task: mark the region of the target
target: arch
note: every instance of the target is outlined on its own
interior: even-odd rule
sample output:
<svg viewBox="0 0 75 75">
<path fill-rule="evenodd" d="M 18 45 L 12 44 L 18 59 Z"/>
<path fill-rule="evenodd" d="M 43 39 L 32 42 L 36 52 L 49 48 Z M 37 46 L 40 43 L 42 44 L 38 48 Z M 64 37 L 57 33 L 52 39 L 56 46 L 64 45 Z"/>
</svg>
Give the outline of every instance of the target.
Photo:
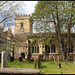
<svg viewBox="0 0 75 75">
<path fill-rule="evenodd" d="M 33 45 L 37 44 L 37 40 L 35 40 L 32 42 L 32 46 Z"/>
<path fill-rule="evenodd" d="M 25 59 L 25 53 L 21 53 L 21 58 L 24 59 Z"/>
</svg>

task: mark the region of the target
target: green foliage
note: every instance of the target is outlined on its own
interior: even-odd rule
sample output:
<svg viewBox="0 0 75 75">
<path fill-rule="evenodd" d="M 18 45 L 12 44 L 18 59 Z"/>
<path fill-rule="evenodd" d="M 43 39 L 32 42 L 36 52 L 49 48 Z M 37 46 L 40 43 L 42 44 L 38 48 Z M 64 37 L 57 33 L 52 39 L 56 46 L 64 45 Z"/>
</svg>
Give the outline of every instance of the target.
<svg viewBox="0 0 75 75">
<path fill-rule="evenodd" d="M 40 1 L 36 4 L 34 13 L 32 15 L 33 21 L 35 24 L 35 30 L 38 32 L 51 32 L 49 33 L 53 32 L 51 33 L 55 32 L 57 40 L 57 42 L 60 48 L 60 50 L 62 54 L 62 56 L 66 55 L 68 54 L 64 54 L 64 50 L 61 49 L 64 49 L 64 44 L 63 46 L 64 42 L 63 44 L 64 39 L 62 39 L 62 32 L 67 32 L 68 34 L 67 33 L 68 37 L 67 40 L 69 40 L 68 43 L 69 45 L 71 41 L 71 34 L 70 36 L 71 29 L 75 24 L 75 1 Z M 49 38 L 48 36 L 47 38 L 43 38 L 42 43 L 47 45 L 52 43 L 52 44 L 56 42 L 54 42 L 55 40 L 51 37 Z M 65 51 L 70 51 L 68 49 Z"/>
<path fill-rule="evenodd" d="M 31 23 L 33 23 L 33 19 L 30 15 L 30 19 L 29 19 Z"/>
<path fill-rule="evenodd" d="M 53 29 L 52 30 L 49 23 L 53 22 L 54 23 L 56 22 L 57 25 L 59 20 L 60 29 L 63 31 L 67 30 L 68 26 L 68 24 L 70 24 L 72 28 L 75 24 L 74 20 L 75 22 L 75 13 L 74 15 L 75 11 L 75 2 L 73 1 L 38 1 L 38 3 L 36 4 L 34 13 L 32 15 L 33 20 L 35 23 L 35 30 L 37 31 L 41 30 L 39 31 L 45 31 L 43 30 L 48 31 L 52 31 Z M 57 20 L 57 16 L 58 14 L 58 18 Z M 46 29 L 50 28 L 49 29 L 49 30 Z M 71 17 L 72 14 L 72 19 Z M 55 18 L 55 22 L 54 21 Z"/>
<path fill-rule="evenodd" d="M 13 46 L 7 43 L 5 43 L 1 48 L 1 53 L 3 51 L 7 51 L 7 53 L 9 53 L 11 48 L 13 48 Z"/>
</svg>

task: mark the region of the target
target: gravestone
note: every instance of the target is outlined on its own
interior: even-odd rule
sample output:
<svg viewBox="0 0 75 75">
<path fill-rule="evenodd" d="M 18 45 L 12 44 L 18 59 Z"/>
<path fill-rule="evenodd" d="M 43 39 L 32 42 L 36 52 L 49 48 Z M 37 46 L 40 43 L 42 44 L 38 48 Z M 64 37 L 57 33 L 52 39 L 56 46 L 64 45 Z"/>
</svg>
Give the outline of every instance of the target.
<svg viewBox="0 0 75 75">
<path fill-rule="evenodd" d="M 57 56 L 57 63 L 59 69 L 59 56 Z"/>
<path fill-rule="evenodd" d="M 74 65 L 75 63 L 75 54 L 74 56 Z"/>
<path fill-rule="evenodd" d="M 19 61 L 22 61 L 22 59 L 23 58 L 19 57 Z"/>
<path fill-rule="evenodd" d="M 28 75 L 26 74 L 31 75 L 31 74 L 34 75 L 39 75 L 41 71 L 39 70 L 41 69 L 36 69 L 24 68 L 2 68 L 4 69 L 0 69 L 0 75 Z"/>
<path fill-rule="evenodd" d="M 11 62 L 14 61 L 14 57 L 12 56 L 10 56 L 10 60 Z"/>
<path fill-rule="evenodd" d="M 7 68 L 8 64 L 7 59 L 7 52 L 5 51 L 3 51 L 1 55 L 1 70 L 3 68 Z"/>
<path fill-rule="evenodd" d="M 39 55 L 38 60 L 38 68 L 40 68 L 41 62 L 41 57 L 42 59 L 41 55 Z"/>
<path fill-rule="evenodd" d="M 35 59 L 34 64 L 36 70 L 37 67 L 37 63 Z"/>
</svg>

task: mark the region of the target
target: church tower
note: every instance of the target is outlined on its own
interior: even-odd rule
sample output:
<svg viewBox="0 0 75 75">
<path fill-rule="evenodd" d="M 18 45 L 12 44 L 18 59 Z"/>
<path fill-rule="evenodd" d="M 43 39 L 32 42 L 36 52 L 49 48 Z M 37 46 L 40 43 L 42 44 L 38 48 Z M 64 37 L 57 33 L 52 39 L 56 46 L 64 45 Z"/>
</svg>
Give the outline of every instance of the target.
<svg viewBox="0 0 75 75">
<path fill-rule="evenodd" d="M 28 15 L 22 15 L 24 16 L 20 15 L 22 16 L 16 15 L 15 16 L 15 33 L 14 31 L 15 34 L 26 33 L 32 33 L 33 31 L 32 22 L 31 24 L 30 17 L 32 16 Z"/>
</svg>

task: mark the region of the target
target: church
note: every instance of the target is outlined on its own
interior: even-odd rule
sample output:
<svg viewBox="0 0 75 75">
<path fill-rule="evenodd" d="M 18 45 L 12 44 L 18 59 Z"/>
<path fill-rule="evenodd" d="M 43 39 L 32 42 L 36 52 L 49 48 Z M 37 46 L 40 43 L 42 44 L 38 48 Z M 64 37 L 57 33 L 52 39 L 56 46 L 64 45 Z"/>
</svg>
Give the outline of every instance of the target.
<svg viewBox="0 0 75 75">
<path fill-rule="evenodd" d="M 49 44 L 51 45 L 46 45 L 41 42 L 40 43 L 38 38 L 29 38 L 29 39 L 27 38 L 31 35 L 36 35 L 34 36 L 38 35 L 40 38 L 41 40 L 42 37 L 46 37 L 44 36 L 51 34 L 49 33 L 33 33 L 33 24 L 30 20 L 30 17 L 32 16 L 28 15 L 22 15 L 24 16 L 20 15 L 15 15 L 15 24 L 14 31 L 14 35 L 12 35 L 12 32 L 10 28 L 9 30 L 9 34 L 7 38 L 8 38 L 8 42 L 9 42 L 13 45 L 13 49 L 11 49 L 11 56 L 14 56 L 14 59 L 19 59 L 19 57 L 22 57 L 23 59 L 27 59 L 29 53 L 30 55 L 31 53 L 31 59 L 34 59 L 32 60 L 37 59 L 38 59 L 38 57 L 40 54 L 43 55 L 43 59 L 49 58 L 47 59 L 50 60 L 55 59 L 57 55 L 60 55 L 59 59 L 62 59 L 62 57 L 60 53 L 60 50 L 57 43 Z M 74 52 L 74 48 L 75 47 L 71 46 L 71 49 L 69 53 L 71 58 L 72 59 L 74 55 L 75 51 Z M 75 42 L 75 34 L 73 33 L 71 33 L 73 41 L 74 40 Z M 66 39 L 67 34 L 66 33 L 62 35 L 66 36 L 65 37 Z M 44 55 L 47 53 L 48 55 L 48 57 Z M 53 40 L 56 41 L 56 40 L 57 39 Z"/>
</svg>

